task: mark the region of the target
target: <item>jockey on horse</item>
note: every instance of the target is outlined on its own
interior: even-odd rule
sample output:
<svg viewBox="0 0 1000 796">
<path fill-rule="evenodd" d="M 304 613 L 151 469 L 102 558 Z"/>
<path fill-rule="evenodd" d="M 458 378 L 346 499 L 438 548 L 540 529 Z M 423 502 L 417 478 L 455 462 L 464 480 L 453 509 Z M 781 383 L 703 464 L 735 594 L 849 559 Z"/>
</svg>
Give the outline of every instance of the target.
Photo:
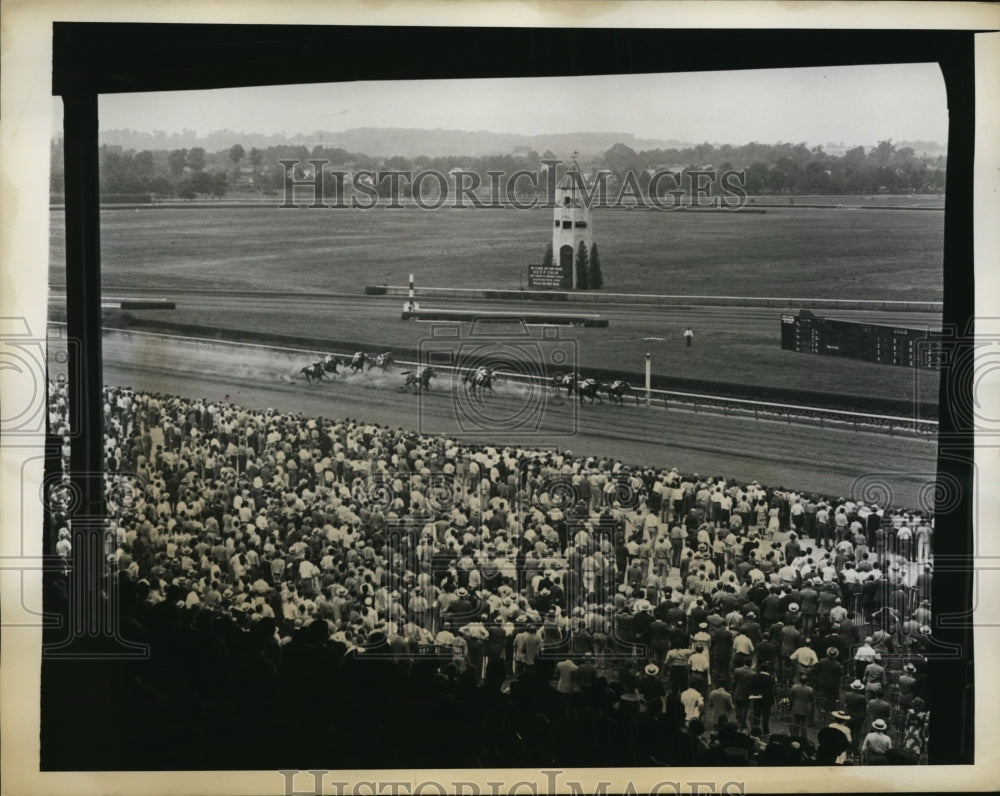
<svg viewBox="0 0 1000 796">
<path fill-rule="evenodd" d="M 430 379 L 436 375 L 432 367 L 420 365 L 416 371 L 405 371 L 406 377 L 402 390 L 409 391 L 410 384 L 414 386 L 414 391 L 418 393 L 422 390 L 428 390 Z"/>
<path fill-rule="evenodd" d="M 394 362 L 394 355 L 390 352 L 386 352 L 373 357 L 368 357 L 368 370 L 370 370 L 377 366 L 384 372 L 390 370 L 391 366 Z"/>
<path fill-rule="evenodd" d="M 321 363 L 323 370 L 327 373 L 338 374 L 338 368 L 340 363 L 338 358 L 333 355 L 327 355 Z"/>
<path fill-rule="evenodd" d="M 558 373 L 553 376 L 553 386 L 557 389 L 565 385 L 567 391 L 567 397 L 571 396 L 576 388 L 579 380 L 578 373 L 571 372 L 564 375 Z"/>
<path fill-rule="evenodd" d="M 596 380 L 592 378 L 587 378 L 577 384 L 577 389 L 579 396 L 580 403 L 583 404 L 585 398 L 589 398 L 591 403 L 597 402 L 603 404 L 603 400 L 600 398 L 599 391 L 602 385 Z"/>
<path fill-rule="evenodd" d="M 467 384 L 469 393 L 474 395 L 478 389 L 488 390 L 493 395 L 492 380 L 495 372 L 492 369 L 485 366 L 481 366 L 473 371 L 467 371 L 463 381 Z"/>
<path fill-rule="evenodd" d="M 353 356 L 349 366 L 354 374 L 364 370 L 365 363 L 368 361 L 368 356 L 362 351 L 357 351 Z"/>
<path fill-rule="evenodd" d="M 306 378 L 308 383 L 312 384 L 313 378 L 317 381 L 322 381 L 324 374 L 324 363 L 322 361 L 303 367 L 300 371 Z"/>
<path fill-rule="evenodd" d="M 620 405 L 624 404 L 623 395 L 630 392 L 635 394 L 636 404 L 640 403 L 638 394 L 627 380 L 616 380 L 606 387 L 609 399 L 612 403 L 616 402 Z"/>
</svg>

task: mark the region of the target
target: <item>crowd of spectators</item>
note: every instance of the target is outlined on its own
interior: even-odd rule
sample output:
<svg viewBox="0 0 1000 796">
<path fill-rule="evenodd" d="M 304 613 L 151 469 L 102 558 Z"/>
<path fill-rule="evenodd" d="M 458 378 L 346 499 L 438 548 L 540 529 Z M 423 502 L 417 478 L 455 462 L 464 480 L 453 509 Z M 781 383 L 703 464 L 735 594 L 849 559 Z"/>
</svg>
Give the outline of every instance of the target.
<svg viewBox="0 0 1000 796">
<path fill-rule="evenodd" d="M 335 768 L 680 765 L 781 765 L 924 762 L 927 754 L 927 650 L 931 643 L 931 515 L 839 499 L 560 451 L 490 447 L 359 421 L 250 410 L 230 403 L 106 388 L 104 410 L 109 525 L 104 550 L 117 591 L 123 635 L 150 645 L 149 659 L 132 664 L 120 685 L 122 717 L 136 727 L 132 752 L 137 768 L 285 766 Z M 65 393 L 57 384 L 50 388 L 50 427 L 68 442 Z M 55 507 L 54 553 L 70 561 L 72 522 Z M 177 746 L 167 751 L 159 741 L 173 733 Z"/>
</svg>

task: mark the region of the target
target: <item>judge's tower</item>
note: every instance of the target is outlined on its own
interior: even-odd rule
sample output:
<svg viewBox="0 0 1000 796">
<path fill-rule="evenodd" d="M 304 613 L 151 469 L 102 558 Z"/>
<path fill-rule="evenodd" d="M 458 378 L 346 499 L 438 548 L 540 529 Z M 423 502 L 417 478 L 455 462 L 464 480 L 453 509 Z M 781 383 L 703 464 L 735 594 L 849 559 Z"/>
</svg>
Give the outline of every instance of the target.
<svg viewBox="0 0 1000 796">
<path fill-rule="evenodd" d="M 577 287 L 576 254 L 582 241 L 589 256 L 592 248 L 592 232 L 590 212 L 580 187 L 583 182 L 574 154 L 572 169 L 576 179 L 568 172 L 558 184 L 555 191 L 554 223 L 552 245 L 553 257 L 564 275 L 572 274 L 570 288 Z"/>
</svg>

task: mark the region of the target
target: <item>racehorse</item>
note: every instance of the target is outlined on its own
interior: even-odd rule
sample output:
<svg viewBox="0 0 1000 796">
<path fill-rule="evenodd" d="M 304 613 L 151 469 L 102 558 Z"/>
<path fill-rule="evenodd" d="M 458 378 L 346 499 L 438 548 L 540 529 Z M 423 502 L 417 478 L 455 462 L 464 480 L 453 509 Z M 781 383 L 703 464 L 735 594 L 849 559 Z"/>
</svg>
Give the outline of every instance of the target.
<svg viewBox="0 0 1000 796">
<path fill-rule="evenodd" d="M 408 392 L 411 385 L 414 387 L 414 392 L 418 393 L 425 390 L 429 390 L 429 385 L 430 379 L 436 375 L 435 371 L 430 366 L 421 366 L 415 371 L 404 371 L 406 378 L 404 383 L 401 389 Z"/>
<path fill-rule="evenodd" d="M 474 395 L 479 391 L 488 391 L 491 395 L 495 395 L 492 384 L 495 373 L 491 368 L 484 367 L 480 367 L 475 370 L 468 370 L 462 380 L 466 384 L 469 395 Z"/>
<path fill-rule="evenodd" d="M 322 362 L 322 367 L 325 373 L 331 373 L 335 375 L 339 374 L 339 365 L 341 364 L 339 358 L 329 354 Z"/>
<path fill-rule="evenodd" d="M 367 357 L 369 371 L 377 366 L 384 372 L 391 370 L 391 366 L 394 362 L 394 355 L 390 352 L 386 352 L 373 357 Z"/>
<path fill-rule="evenodd" d="M 353 356 L 349 366 L 354 374 L 364 371 L 365 365 L 369 360 L 368 355 L 362 351 L 357 351 Z"/>
<path fill-rule="evenodd" d="M 600 397 L 600 389 L 605 386 L 594 379 L 588 378 L 578 383 L 577 387 L 580 403 L 583 404 L 585 398 L 589 398 L 590 403 L 599 403 L 603 404 L 603 400 Z"/>
<path fill-rule="evenodd" d="M 620 406 L 624 404 L 623 397 L 625 393 L 633 393 L 636 401 L 636 405 L 640 404 L 639 394 L 631 385 L 627 380 L 616 380 L 606 387 L 609 400 L 613 403 L 617 402 Z"/>
<path fill-rule="evenodd" d="M 324 363 L 322 361 L 303 367 L 300 371 L 305 377 L 307 382 L 311 384 L 314 379 L 317 381 L 322 381 L 324 374 Z"/>
<path fill-rule="evenodd" d="M 579 377 L 574 371 L 566 374 L 556 373 L 553 377 L 553 385 L 557 390 L 561 387 L 566 387 L 567 391 L 567 397 L 571 396 L 576 388 Z"/>
</svg>

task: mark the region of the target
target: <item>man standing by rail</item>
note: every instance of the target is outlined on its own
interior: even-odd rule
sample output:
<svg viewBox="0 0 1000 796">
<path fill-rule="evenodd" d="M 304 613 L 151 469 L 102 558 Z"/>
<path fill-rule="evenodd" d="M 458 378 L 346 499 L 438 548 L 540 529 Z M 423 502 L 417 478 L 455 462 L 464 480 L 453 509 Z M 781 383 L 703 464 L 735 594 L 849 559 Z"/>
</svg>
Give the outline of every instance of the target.
<svg viewBox="0 0 1000 796">
<path fill-rule="evenodd" d="M 683 333 L 683 336 L 685 340 L 686 347 L 690 348 L 692 345 L 694 335 L 692 330 L 690 327 L 686 327 Z"/>
</svg>

